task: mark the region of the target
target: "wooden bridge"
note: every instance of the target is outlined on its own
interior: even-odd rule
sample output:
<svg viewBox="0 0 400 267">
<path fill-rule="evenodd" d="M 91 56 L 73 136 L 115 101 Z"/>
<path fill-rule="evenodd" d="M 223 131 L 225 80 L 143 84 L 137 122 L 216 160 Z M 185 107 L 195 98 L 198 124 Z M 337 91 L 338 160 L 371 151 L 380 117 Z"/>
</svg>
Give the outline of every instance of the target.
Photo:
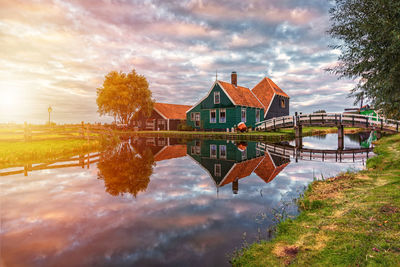
<svg viewBox="0 0 400 267">
<path fill-rule="evenodd" d="M 261 143 L 257 143 L 257 149 L 264 152 L 268 151 L 269 154 L 287 158 L 293 158 L 297 161 L 299 160 L 320 161 L 343 162 L 347 162 L 366 161 L 369 157 L 373 155 L 373 148 L 361 148 L 357 149 L 337 150 L 317 149 L 301 148 L 299 149 L 294 146 L 277 144 Z"/>
<path fill-rule="evenodd" d="M 335 113 L 314 113 L 312 114 L 303 114 L 291 116 L 285 116 L 271 119 L 256 123 L 256 131 L 271 131 L 283 128 L 295 128 L 295 133 L 296 147 L 301 148 L 302 146 L 302 126 L 338 127 L 338 149 L 344 149 L 344 127 L 352 127 L 363 128 L 369 130 L 376 130 L 380 132 L 385 132 L 396 133 L 400 132 L 400 121 L 388 119 L 381 117 L 368 116 L 357 114 Z"/>
<path fill-rule="evenodd" d="M 335 113 L 314 113 L 312 114 L 304 114 L 292 116 L 285 116 L 271 119 L 256 123 L 256 130 L 261 131 L 269 131 L 284 128 L 291 128 L 301 126 L 311 126 L 336 127 L 342 126 L 349 127 L 353 127 L 397 133 L 400 132 L 400 121 L 393 120 L 380 117 L 376 117 L 357 114 Z"/>
</svg>

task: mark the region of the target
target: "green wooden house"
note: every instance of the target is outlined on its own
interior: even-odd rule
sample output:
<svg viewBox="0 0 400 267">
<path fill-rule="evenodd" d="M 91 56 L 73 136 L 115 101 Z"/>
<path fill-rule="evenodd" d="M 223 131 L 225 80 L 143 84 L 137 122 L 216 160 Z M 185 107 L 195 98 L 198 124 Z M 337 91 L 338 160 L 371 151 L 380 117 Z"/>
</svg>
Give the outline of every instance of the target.
<svg viewBox="0 0 400 267">
<path fill-rule="evenodd" d="M 224 130 L 235 128 L 240 122 L 244 122 L 248 127 L 250 126 L 254 128 L 256 123 L 268 118 L 289 115 L 289 96 L 274 83 L 270 79 L 266 77 L 251 90 L 248 88 L 237 85 L 237 76 L 236 72 L 232 72 L 231 77 L 231 83 L 216 80 L 209 91 L 206 96 L 186 112 L 187 124 L 196 129 L 213 130 Z"/>
</svg>

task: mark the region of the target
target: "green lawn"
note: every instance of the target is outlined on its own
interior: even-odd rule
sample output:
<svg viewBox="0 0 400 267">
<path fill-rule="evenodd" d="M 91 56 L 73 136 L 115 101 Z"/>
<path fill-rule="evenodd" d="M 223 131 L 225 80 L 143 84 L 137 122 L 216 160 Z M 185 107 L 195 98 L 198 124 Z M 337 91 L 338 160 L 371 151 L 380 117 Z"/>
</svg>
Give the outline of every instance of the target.
<svg viewBox="0 0 400 267">
<path fill-rule="evenodd" d="M 81 153 L 85 153 L 99 150 L 102 146 L 100 140 L 90 140 L 90 141 L 79 139 L 73 139 L 69 140 L 38 141 L 28 142 L 4 142 L 0 141 L 0 169 L 9 167 L 22 165 L 30 163 L 37 163 L 45 161 L 72 156 Z"/>
<path fill-rule="evenodd" d="M 278 224 L 275 238 L 270 241 L 256 243 L 238 252 L 232 260 L 233 266 L 283 266 L 287 265 L 296 266 L 400 266 L 400 134 L 382 138 L 375 149 L 377 156 L 368 160 L 368 170 L 351 174 L 347 173 L 324 181 L 316 181 L 311 184 L 298 204 L 302 211 L 295 220 L 290 219 Z"/>
</svg>

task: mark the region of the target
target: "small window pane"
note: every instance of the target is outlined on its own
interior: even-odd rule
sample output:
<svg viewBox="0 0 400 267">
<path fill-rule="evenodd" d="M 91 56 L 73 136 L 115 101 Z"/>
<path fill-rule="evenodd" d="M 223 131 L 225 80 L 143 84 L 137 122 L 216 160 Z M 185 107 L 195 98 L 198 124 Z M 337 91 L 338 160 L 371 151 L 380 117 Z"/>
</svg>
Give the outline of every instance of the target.
<svg viewBox="0 0 400 267">
<path fill-rule="evenodd" d="M 214 92 L 214 104 L 219 104 L 220 102 L 220 92 Z"/>
<path fill-rule="evenodd" d="M 220 112 L 220 117 L 219 119 L 220 123 L 225 123 L 226 121 L 226 111 L 225 109 L 221 109 Z"/>
<path fill-rule="evenodd" d="M 210 110 L 210 123 L 216 123 L 216 110 Z"/>
<path fill-rule="evenodd" d="M 210 158 L 216 158 L 217 156 L 217 146 L 215 144 L 211 144 L 213 145 L 210 145 Z"/>
<path fill-rule="evenodd" d="M 241 110 L 241 120 L 242 122 L 246 122 L 246 109 L 245 108 Z"/>
</svg>

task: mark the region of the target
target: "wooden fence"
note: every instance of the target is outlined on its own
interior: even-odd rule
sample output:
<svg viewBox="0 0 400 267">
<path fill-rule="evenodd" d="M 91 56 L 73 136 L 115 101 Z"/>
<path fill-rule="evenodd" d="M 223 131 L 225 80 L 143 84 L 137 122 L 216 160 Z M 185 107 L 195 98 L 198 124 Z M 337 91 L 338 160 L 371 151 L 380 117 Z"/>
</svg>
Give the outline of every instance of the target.
<svg viewBox="0 0 400 267">
<path fill-rule="evenodd" d="M 22 141 L 27 142 L 45 140 L 55 140 L 78 139 L 83 139 L 90 140 L 97 139 L 101 134 L 112 135 L 113 133 L 111 128 L 103 125 L 97 124 L 91 124 L 82 122 L 81 124 L 48 126 L 49 125 L 32 125 L 25 122 L 24 125 L 8 125 L 0 127 L 0 141 Z"/>
<path fill-rule="evenodd" d="M 23 174 L 27 176 L 29 172 L 40 170 L 55 169 L 61 168 L 76 167 L 89 168 L 90 164 L 98 163 L 101 153 L 95 153 L 82 154 L 68 158 L 49 161 L 44 163 L 34 164 L 26 164 L 22 167 L 14 167 L 0 170 L 0 177 L 5 176 L 19 174 L 25 173 Z"/>
</svg>

